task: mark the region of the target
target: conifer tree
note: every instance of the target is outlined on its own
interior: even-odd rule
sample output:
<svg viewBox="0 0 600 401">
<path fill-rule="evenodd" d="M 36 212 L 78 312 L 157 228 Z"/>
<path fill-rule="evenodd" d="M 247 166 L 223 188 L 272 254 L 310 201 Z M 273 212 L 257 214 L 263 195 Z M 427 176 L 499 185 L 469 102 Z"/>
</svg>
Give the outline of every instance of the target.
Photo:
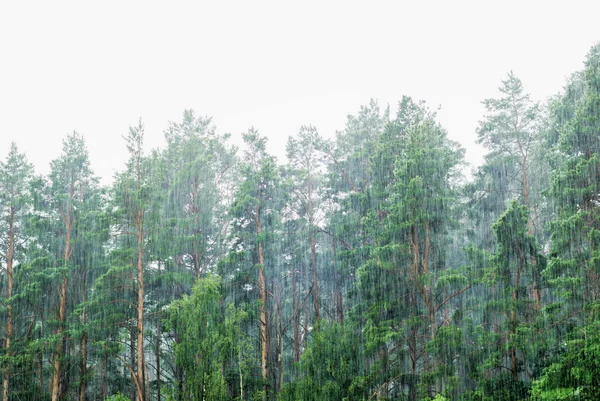
<svg viewBox="0 0 600 401">
<path fill-rule="evenodd" d="M 384 397 L 389 396 L 389 391 L 403 392 L 406 388 L 409 400 L 417 400 L 419 377 L 423 372 L 422 394 L 430 394 L 435 390 L 440 391 L 439 361 L 430 356 L 428 343 L 433 343 L 442 324 L 441 315 L 452 299 L 469 288 L 468 278 L 459 271 L 451 269 L 446 263 L 447 234 L 456 218 L 452 209 L 453 183 L 463 152 L 456 144 L 448 140 L 445 132 L 434 120 L 435 116 L 422 105 L 416 104 L 406 97 L 401 104 L 396 119 L 389 124 L 374 160 L 374 170 L 383 172 L 376 184 L 377 208 L 369 213 L 370 234 L 376 238 L 370 259 L 359 270 L 360 285 L 365 309 L 367 337 L 367 348 L 377 352 L 375 368 L 377 380 L 374 394 Z M 393 351 L 402 343 L 408 344 L 408 354 Z M 389 150 L 392 146 L 397 148 L 396 158 L 392 161 Z M 388 182 L 381 176 L 390 177 Z"/>
<path fill-rule="evenodd" d="M 314 319 L 317 326 L 321 318 L 321 310 L 319 298 L 319 284 L 317 266 L 316 238 L 318 227 L 323 218 L 322 204 L 323 200 L 321 192 L 324 170 L 323 155 L 324 141 L 314 126 L 302 126 L 299 131 L 297 137 L 289 137 L 286 146 L 287 155 L 294 177 L 294 202 L 298 215 L 306 221 L 308 231 L 307 236 L 309 247 L 309 268 L 306 274 L 311 276 L 310 285 L 314 314 Z M 308 317 L 305 313 L 305 327 L 308 327 Z"/>
<path fill-rule="evenodd" d="M 59 299 L 57 310 L 58 320 L 57 335 L 58 341 L 55 348 L 53 364 L 54 368 L 52 390 L 52 401 L 56 401 L 65 395 L 68 389 L 64 377 L 63 364 L 65 360 L 68 343 L 67 330 L 67 317 L 70 312 L 67 308 L 67 299 L 69 295 L 69 277 L 75 271 L 71 261 L 74 251 L 77 246 L 77 226 L 80 222 L 81 212 L 89 198 L 95 190 L 97 181 L 91 170 L 88 154 L 84 140 L 80 134 L 74 132 L 67 136 L 63 142 L 63 148 L 62 155 L 51 162 L 49 194 L 49 206 L 55 220 L 57 236 L 54 251 L 57 259 L 63 265 L 56 269 L 60 280 Z"/>
<path fill-rule="evenodd" d="M 25 256 L 23 252 L 28 238 L 24 228 L 28 214 L 30 214 L 33 200 L 30 191 L 30 186 L 33 176 L 33 167 L 28 161 L 25 155 L 19 152 L 15 143 L 13 141 L 5 162 L 0 162 L 0 259 L 5 265 L 7 284 L 3 308 L 6 312 L 4 334 L 4 350 L 5 364 L 3 368 L 2 401 L 9 401 L 11 385 L 10 381 L 12 358 L 16 353 L 11 347 L 15 333 L 14 325 L 13 300 L 15 285 L 14 262 Z"/>
<path fill-rule="evenodd" d="M 134 380 L 136 391 L 136 401 L 143 401 L 147 400 L 146 383 L 147 376 L 146 369 L 144 329 L 145 321 L 145 273 L 146 261 L 145 256 L 147 237 L 152 221 L 152 214 L 156 211 L 153 207 L 153 190 L 149 163 L 143 152 L 144 126 L 141 120 L 136 126 L 130 128 L 128 134 L 125 138 L 129 156 L 126 170 L 117 176 L 114 196 L 117 209 L 115 213 L 116 223 L 124 245 L 129 245 L 132 251 L 129 259 L 134 271 L 133 287 L 136 294 L 135 307 L 136 313 L 135 342 L 136 346 L 135 355 L 135 375 Z M 132 334 L 132 345 L 134 339 Z"/>
</svg>

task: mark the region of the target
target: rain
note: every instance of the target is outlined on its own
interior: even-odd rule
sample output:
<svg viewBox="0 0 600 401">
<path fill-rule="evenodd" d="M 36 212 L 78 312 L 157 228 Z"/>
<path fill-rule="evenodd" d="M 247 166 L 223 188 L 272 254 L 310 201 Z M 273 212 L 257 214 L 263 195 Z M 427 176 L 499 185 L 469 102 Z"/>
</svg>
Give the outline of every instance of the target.
<svg viewBox="0 0 600 401">
<path fill-rule="evenodd" d="M 208 85 L 206 91 L 214 96 L 218 119 L 210 114 L 210 100 L 199 107 L 138 116 L 125 123 L 114 106 L 115 120 L 97 123 L 111 133 L 99 134 L 83 118 L 97 119 L 101 112 L 73 112 L 69 130 L 50 147 L 42 138 L 2 136 L 0 148 L 0 401 L 392 401 L 539 401 L 600 399 L 600 42 L 587 47 L 571 65 L 578 66 L 553 79 L 561 85 L 542 97 L 528 85 L 533 75 L 514 69 L 484 71 L 486 89 L 464 88 L 469 98 L 478 94 L 476 121 L 451 106 L 451 117 L 434 94 L 431 102 L 421 95 L 448 90 L 436 77 L 418 82 L 429 89 L 412 97 L 409 84 L 392 99 L 373 84 L 373 95 L 349 107 L 341 100 L 337 106 L 278 107 L 250 97 L 246 87 L 218 86 L 232 99 L 230 115 L 218 108 L 222 98 Z M 286 33 L 291 43 L 280 51 L 284 59 L 320 38 Z M 238 73 L 225 56 L 214 64 L 227 69 L 235 82 L 266 76 L 253 69 Z M 180 53 L 169 55 L 182 63 L 180 78 L 192 78 L 185 51 L 203 52 L 172 44 Z M 281 111 L 284 123 L 263 123 L 265 110 Z M 312 22 L 322 24 L 339 9 L 326 7 Z M 301 76 L 297 78 L 325 99 L 328 95 Z M 373 64 L 392 60 L 365 51 Z M 413 47 L 405 56 L 416 63 L 420 53 Z M 253 34 L 265 39 L 273 36 L 263 27 Z M 127 87 L 115 93 L 126 98 L 135 88 Z M 341 73 L 345 85 L 353 86 L 346 72 Z M 366 43 L 355 33 L 349 34 L 361 46 Z M 370 80 L 357 76 L 361 89 Z M 169 97 L 156 104 L 168 109 Z M 325 38 L 334 47 L 336 34 Z M 11 107 L 24 108 L 18 98 Z"/>
</svg>

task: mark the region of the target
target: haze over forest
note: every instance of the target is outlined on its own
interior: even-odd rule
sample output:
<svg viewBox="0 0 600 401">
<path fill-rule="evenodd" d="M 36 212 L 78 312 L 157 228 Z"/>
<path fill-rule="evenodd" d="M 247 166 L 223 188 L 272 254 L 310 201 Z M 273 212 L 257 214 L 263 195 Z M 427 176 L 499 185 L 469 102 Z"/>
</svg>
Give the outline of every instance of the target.
<svg viewBox="0 0 600 401">
<path fill-rule="evenodd" d="M 238 149 L 205 117 L 189 109 L 164 129 L 165 146 L 145 152 L 143 120 L 133 121 L 120 146 L 126 149 L 128 160 L 109 185 L 100 184 L 90 160 L 85 138 L 76 132 L 66 135 L 45 176 L 36 174 L 26 154 L 13 142 L 0 166 L 0 286 L 3 296 L 0 304 L 2 400 L 411 400 L 596 400 L 600 398 L 600 316 L 600 47 L 597 43 L 585 56 L 582 70 L 573 72 L 562 92 L 542 103 L 533 100 L 518 75 L 509 71 L 498 83 L 498 97 L 482 99 L 485 110 L 476 131 L 478 143 L 485 149 L 482 163 L 468 180 L 463 174 L 465 150 L 447 132 L 428 105 L 404 95 L 393 112 L 372 100 L 347 117 L 345 128 L 326 140 L 313 125 L 302 125 L 287 140 L 284 162 L 268 152 L 268 139 L 253 127 L 242 134 L 243 147 Z"/>
</svg>

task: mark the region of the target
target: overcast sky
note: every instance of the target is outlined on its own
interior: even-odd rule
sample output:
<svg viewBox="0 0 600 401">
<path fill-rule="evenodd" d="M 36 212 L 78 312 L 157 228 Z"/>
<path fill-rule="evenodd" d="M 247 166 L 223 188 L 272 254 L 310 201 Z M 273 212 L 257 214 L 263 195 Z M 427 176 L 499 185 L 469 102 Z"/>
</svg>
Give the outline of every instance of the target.
<svg viewBox="0 0 600 401">
<path fill-rule="evenodd" d="M 94 170 L 108 183 L 115 171 L 121 169 L 127 156 L 122 135 L 142 117 L 146 127 L 147 148 L 162 146 L 168 121 L 180 121 L 184 109 L 193 108 L 198 114 L 212 117 L 219 133 L 229 132 L 239 141 L 240 133 L 253 126 L 270 139 L 270 150 L 282 159 L 288 135 L 296 133 L 302 124 L 313 124 L 326 137 L 345 127 L 346 115 L 354 113 L 371 98 L 378 99 L 382 109 L 389 103 L 393 109 L 403 94 L 425 100 L 433 107 L 442 106 L 438 117 L 451 136 L 466 147 L 468 160 L 479 162 L 482 150 L 474 145 L 476 124 L 483 114 L 482 99 L 496 95 L 500 81 L 512 69 L 535 99 L 541 100 L 561 90 L 567 76 L 580 69 L 590 47 L 600 40 L 600 1 L 365 1 L 301 1 L 138 2 L 130 1 L 0 1 L 0 157 L 5 158 L 10 142 L 15 140 L 40 172 L 47 173 L 49 161 L 60 155 L 62 137 L 75 129 L 86 137 Z"/>
</svg>

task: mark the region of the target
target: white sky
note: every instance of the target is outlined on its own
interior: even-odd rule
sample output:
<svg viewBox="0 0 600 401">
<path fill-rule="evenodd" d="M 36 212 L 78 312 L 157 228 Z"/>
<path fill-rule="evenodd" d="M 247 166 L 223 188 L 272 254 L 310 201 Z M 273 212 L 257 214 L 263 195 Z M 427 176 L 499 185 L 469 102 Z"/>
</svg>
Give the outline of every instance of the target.
<svg viewBox="0 0 600 401">
<path fill-rule="evenodd" d="M 193 108 L 198 114 L 212 116 L 218 132 L 239 135 L 252 125 L 269 138 L 271 151 L 283 159 L 286 137 L 297 132 L 301 124 L 314 124 L 325 137 L 344 127 L 347 113 L 353 114 L 372 97 L 378 99 L 382 109 L 389 103 L 393 108 L 404 94 L 426 100 L 431 107 L 442 106 L 438 117 L 450 134 L 467 148 L 467 159 L 477 163 L 483 150 L 473 145 L 477 123 L 483 114 L 482 99 L 494 96 L 501 81 L 512 68 L 535 99 L 542 100 L 561 89 L 567 76 L 580 68 L 589 48 L 600 39 L 600 2 L 588 1 L 555 2 L 551 1 L 302 1 L 137 2 L 131 1 L 0 1 L 0 158 L 5 158 L 11 140 L 33 161 L 38 172 L 47 173 L 49 161 L 59 156 L 63 135 L 76 129 L 86 137 L 94 170 L 107 182 L 126 160 L 125 144 L 121 137 L 141 117 L 145 123 L 147 148 L 161 146 L 168 121 L 180 121 L 184 109 Z"/>
</svg>

